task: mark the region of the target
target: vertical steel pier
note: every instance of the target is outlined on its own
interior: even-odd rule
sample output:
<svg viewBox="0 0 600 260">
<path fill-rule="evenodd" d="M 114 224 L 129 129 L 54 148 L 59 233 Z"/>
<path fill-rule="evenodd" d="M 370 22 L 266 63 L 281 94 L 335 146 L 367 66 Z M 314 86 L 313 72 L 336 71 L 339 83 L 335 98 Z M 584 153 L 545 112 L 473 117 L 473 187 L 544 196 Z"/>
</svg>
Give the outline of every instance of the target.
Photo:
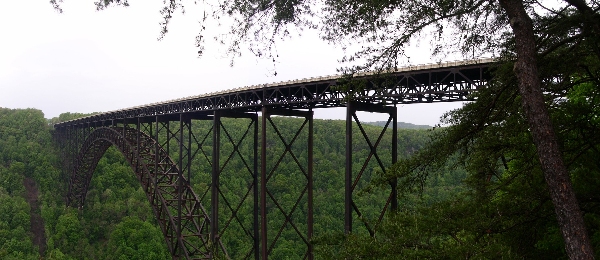
<svg viewBox="0 0 600 260">
<path fill-rule="evenodd" d="M 360 217 L 362 214 L 359 207 L 353 199 L 353 193 L 359 181 L 367 169 L 367 165 L 372 158 L 375 158 L 378 167 L 385 173 L 386 168 L 397 162 L 397 110 L 395 106 L 385 106 L 351 101 L 347 103 L 346 116 L 346 155 L 345 176 L 344 231 L 347 235 L 353 231 L 353 214 L 355 213 Z M 358 111 L 377 113 L 384 113 L 389 115 L 386 124 L 381 131 L 375 142 L 372 142 L 363 127 L 357 115 Z M 357 125 L 364 140 L 368 144 L 370 151 L 360 170 L 354 176 L 353 161 L 353 122 Z M 366 228 L 371 236 L 375 236 L 376 228 L 381 222 L 385 214 L 390 206 L 392 210 L 396 210 L 398 205 L 397 196 L 397 181 L 393 179 L 390 183 L 391 191 L 378 219 L 375 223 L 364 222 Z M 391 123 L 392 133 L 391 141 L 392 151 L 391 162 L 386 163 L 381 160 L 377 149 L 383 138 L 386 131 Z"/>
<path fill-rule="evenodd" d="M 307 111 L 262 107 L 261 130 L 261 174 L 260 183 L 261 227 L 260 231 L 261 235 L 261 258 L 266 260 L 287 225 L 292 226 L 298 236 L 306 246 L 306 251 L 302 259 L 314 259 L 313 252 L 313 247 L 310 241 L 313 234 L 313 114 L 312 110 Z M 290 155 L 306 179 L 306 182 L 292 209 L 286 209 L 277 201 L 277 196 L 269 191 L 269 180 L 275 175 L 280 164 L 286 155 Z M 279 116 L 304 118 L 304 120 L 291 139 L 286 139 L 280 132 L 276 124 L 272 119 L 274 115 Z M 292 147 L 305 128 L 308 127 L 307 142 L 307 165 L 302 165 Z M 305 194 L 307 197 L 307 214 L 306 219 L 307 229 L 305 235 L 298 229 L 296 222 L 302 221 L 292 217 L 293 213 L 297 210 L 299 205 Z M 267 206 L 275 207 L 273 214 L 279 212 L 284 216 L 285 220 L 281 227 L 269 227 Z M 267 128 L 272 128 L 278 138 L 269 141 L 282 143 L 285 148 L 281 155 L 275 154 L 269 150 L 268 134 Z M 269 240 L 268 230 L 272 228 L 280 228 L 273 239 Z M 268 160 L 268 154 L 273 158 L 278 158 L 273 165 L 269 165 Z M 300 185 L 297 182 L 293 185 Z"/>
<path fill-rule="evenodd" d="M 211 197 L 211 239 L 212 243 L 221 243 L 223 234 L 231 229 L 233 224 L 237 222 L 237 228 L 243 230 L 246 237 L 250 240 L 251 250 L 247 252 L 236 252 L 238 256 L 246 259 L 251 258 L 253 254 L 255 259 L 259 259 L 259 210 L 258 187 L 258 115 L 255 113 L 238 113 L 230 111 L 215 111 L 213 115 L 212 136 L 213 140 L 212 145 L 212 150 Z M 228 200 L 222 192 L 222 186 L 220 182 L 221 177 L 234 178 L 232 170 L 227 171 L 227 167 L 235 156 L 242 161 L 245 171 L 249 176 L 251 181 L 246 181 L 251 184 L 243 191 L 241 201 L 236 202 Z M 223 118 L 234 119 L 244 119 L 249 122 L 246 126 L 241 136 L 236 137 L 230 134 L 227 127 L 227 123 Z M 239 216 L 246 213 L 252 213 L 252 221 L 251 226 L 244 226 L 242 221 Z M 240 212 L 243 204 L 252 202 L 252 212 Z M 244 150 L 242 146 L 247 139 L 252 148 L 251 151 Z M 225 150 L 221 148 L 226 145 L 232 146 L 231 150 Z M 229 215 L 223 215 L 221 211 L 229 212 Z"/>
</svg>

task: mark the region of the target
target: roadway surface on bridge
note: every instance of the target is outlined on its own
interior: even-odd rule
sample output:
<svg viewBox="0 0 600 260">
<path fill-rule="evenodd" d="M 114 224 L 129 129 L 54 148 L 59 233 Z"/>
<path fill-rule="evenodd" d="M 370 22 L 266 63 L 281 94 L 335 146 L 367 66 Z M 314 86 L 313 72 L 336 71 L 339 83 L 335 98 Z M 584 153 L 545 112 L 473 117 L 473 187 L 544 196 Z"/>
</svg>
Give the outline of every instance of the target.
<svg viewBox="0 0 600 260">
<path fill-rule="evenodd" d="M 349 84 L 346 76 L 338 75 L 310 78 L 244 87 L 143 105 L 101 113 L 56 124 L 54 128 L 89 125 L 100 126 L 113 124 L 112 120 L 120 120 L 138 118 L 154 121 L 156 116 L 165 116 L 164 120 L 173 121 L 179 120 L 180 114 L 188 114 L 197 116 L 208 115 L 217 110 L 226 110 L 238 112 L 260 112 L 262 107 L 293 109 L 302 109 L 336 107 L 343 107 L 348 100 L 380 105 L 464 101 L 469 100 L 469 93 L 483 87 L 491 77 L 488 69 L 494 60 L 487 58 L 403 67 L 390 72 L 382 73 L 369 72 L 353 75 L 354 82 Z"/>
</svg>

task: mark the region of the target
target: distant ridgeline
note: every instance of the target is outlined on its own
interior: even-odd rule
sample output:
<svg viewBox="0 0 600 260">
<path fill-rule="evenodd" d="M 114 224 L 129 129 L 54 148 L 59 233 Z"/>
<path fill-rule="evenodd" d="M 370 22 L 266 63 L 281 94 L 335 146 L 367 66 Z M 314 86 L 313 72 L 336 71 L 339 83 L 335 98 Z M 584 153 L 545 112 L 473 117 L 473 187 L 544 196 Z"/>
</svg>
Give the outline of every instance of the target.
<svg viewBox="0 0 600 260">
<path fill-rule="evenodd" d="M 397 122 L 397 127 L 400 129 L 431 129 L 432 127 L 433 126 L 425 125 L 416 125 L 411 123 L 401 122 Z M 385 126 L 387 122 L 385 121 L 376 121 L 374 122 L 363 122 L 366 124 L 378 126 L 382 126 L 381 127 Z"/>
</svg>

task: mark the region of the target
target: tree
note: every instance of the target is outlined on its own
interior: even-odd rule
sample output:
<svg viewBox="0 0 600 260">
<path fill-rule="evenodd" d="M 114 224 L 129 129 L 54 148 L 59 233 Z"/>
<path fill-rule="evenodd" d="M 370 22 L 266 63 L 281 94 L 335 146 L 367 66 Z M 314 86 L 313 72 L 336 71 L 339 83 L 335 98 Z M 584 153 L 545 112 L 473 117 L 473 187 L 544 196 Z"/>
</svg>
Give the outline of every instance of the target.
<svg viewBox="0 0 600 260">
<path fill-rule="evenodd" d="M 72 212 L 67 212 L 59 217 L 58 216 L 58 221 L 54 229 L 54 233 L 52 237 L 57 248 L 65 252 L 76 253 L 80 253 L 81 249 L 77 247 L 85 240 L 83 232 L 80 221 L 78 218 L 76 213 Z"/>
<path fill-rule="evenodd" d="M 106 259 L 165 259 L 169 258 L 168 251 L 165 246 L 163 237 L 159 229 L 147 222 L 144 222 L 136 218 L 126 217 L 117 225 L 116 225 L 110 236 L 108 243 L 108 250 L 113 253 L 107 256 Z"/>
<path fill-rule="evenodd" d="M 360 50 L 344 59 L 354 65 L 344 72 L 392 69 L 405 57 L 404 48 L 414 40 L 425 34 L 433 35 L 433 53 L 445 53 L 447 46 L 456 46 L 464 53 L 489 53 L 500 54 L 508 64 L 514 62 L 514 71 L 522 103 L 522 112 L 525 116 L 556 212 L 569 256 L 574 259 L 591 258 L 593 254 L 577 202 L 548 111 L 544 92 L 549 83 L 543 81 L 543 75 L 556 78 L 565 72 L 552 70 L 539 64 L 537 59 L 564 54 L 561 50 L 590 50 L 582 67 L 591 68 L 600 56 L 598 36 L 600 32 L 599 2 L 595 1 L 565 0 L 552 7 L 536 1 L 509 0 L 489 1 L 482 0 L 428 1 L 365 1 L 343 0 L 309 1 L 225 1 L 218 4 L 213 12 L 215 18 L 234 18 L 234 24 L 231 28 L 231 52 L 238 53 L 243 43 L 249 43 L 250 50 L 257 55 L 273 57 L 272 47 L 278 38 L 289 36 L 291 27 L 320 29 L 325 40 L 336 43 L 361 44 Z M 169 0 L 161 12 L 164 16 L 163 33 L 167 32 L 166 27 L 174 12 L 183 7 L 182 0 Z M 100 10 L 114 4 L 129 5 L 126 0 L 104 0 L 96 3 Z M 587 76 L 598 78 L 597 71 L 582 71 Z M 198 46 L 202 49 L 204 34 L 198 36 Z M 550 76 L 541 71 L 547 69 L 558 73 Z M 570 82 L 574 78 L 564 77 L 560 81 Z"/>
<path fill-rule="evenodd" d="M 564 164 L 553 127 L 542 92 L 541 80 L 538 71 L 536 59 L 537 53 L 532 21 L 527 13 L 522 0 L 499 0 L 500 4 L 506 12 L 514 33 L 517 58 L 514 69 L 519 82 L 519 88 L 522 98 L 523 110 L 531 128 L 532 137 L 538 151 L 538 155 L 555 209 L 556 214 L 563 236 L 568 254 L 571 259 L 593 259 L 594 255 L 590 242 L 570 179 L 569 174 Z M 578 2 L 589 8 L 584 1 L 569 1 Z M 584 16 L 587 13 L 580 11 Z"/>
<path fill-rule="evenodd" d="M 488 1 L 381 1 L 370 2 L 364 1 L 326 1 L 324 13 L 329 14 L 323 23 L 327 27 L 322 27 L 328 40 L 338 41 L 347 34 L 352 39 L 363 39 L 369 44 L 385 44 L 380 48 L 372 46 L 363 47 L 353 58 L 367 58 L 366 66 L 356 66 L 354 70 L 376 67 L 389 69 L 396 66 L 403 47 L 414 37 L 430 26 L 436 26 L 435 31 L 440 35 L 445 34 L 444 25 L 454 25 L 455 33 L 464 52 L 469 47 L 492 51 L 494 46 L 490 40 L 496 38 L 494 33 L 485 29 L 497 29 L 506 33 L 506 22 L 512 29 L 512 35 L 503 35 L 513 42 L 516 59 L 514 70 L 518 81 L 519 91 L 522 98 L 523 111 L 528 122 L 553 203 L 569 257 L 573 259 L 593 259 L 593 252 L 568 173 L 563 161 L 551 120 L 548 114 L 536 60 L 538 53 L 534 25 L 528 12 L 535 14 L 535 3 L 524 4 L 522 0 L 500 0 L 499 3 Z M 254 29 L 255 40 L 262 40 L 255 37 L 266 30 L 259 28 L 255 25 L 265 23 L 255 19 L 272 12 L 273 36 L 289 23 L 298 25 L 311 24 L 310 20 L 302 20 L 303 14 L 311 14 L 311 7 L 300 1 L 279 2 L 264 1 L 254 5 L 250 3 L 244 5 L 234 4 L 225 8 L 241 14 L 240 26 L 233 30 L 236 35 L 245 36 L 247 31 Z M 598 33 L 599 14 L 584 1 L 567 1 L 569 5 L 574 6 L 578 11 L 583 21 L 572 29 L 578 30 L 580 39 L 597 43 L 597 38 L 585 36 L 591 33 Z M 404 17 L 400 7 L 410 11 Z M 272 45 L 273 37 L 266 42 Z M 559 47 L 565 43 L 559 42 L 555 46 Z"/>
<path fill-rule="evenodd" d="M 427 216 L 419 222 L 425 227 L 435 226 L 441 229 L 432 233 L 433 238 L 451 236 L 457 228 L 464 233 L 455 240 L 463 242 L 450 246 L 458 251 L 472 252 L 466 245 L 478 245 L 483 252 L 509 246 L 510 250 L 502 250 L 497 252 L 511 252 L 520 258 L 566 258 L 566 254 L 556 247 L 563 243 L 556 221 L 553 217 L 550 198 L 536 154 L 528 124 L 520 113 L 521 108 L 517 89 L 508 88 L 509 84 L 496 83 L 477 94 L 479 102 L 470 103 L 460 110 L 451 112 L 448 119 L 457 123 L 436 133 L 435 141 L 430 147 L 420 151 L 417 156 L 399 164 L 395 170 L 401 178 L 399 187 L 420 186 L 425 175 L 430 179 L 435 176 L 430 173 L 450 159 L 459 158 L 458 165 L 465 167 L 469 175 L 466 181 L 469 191 L 429 209 L 419 209 L 421 216 Z M 598 111 L 592 103 L 598 97 L 586 82 L 569 89 L 565 99 L 556 102 L 550 108 L 551 116 L 557 129 L 558 139 L 570 174 L 590 231 L 595 237 L 594 246 L 598 250 L 598 211 L 593 208 L 599 198 L 590 192 L 600 187 L 596 179 L 600 173 L 597 163 L 599 142 L 589 135 L 599 126 L 593 119 L 598 117 Z M 499 73 L 512 73 L 512 67 L 499 68 Z M 433 252 L 444 250 L 436 245 L 427 244 Z M 448 217 L 448 210 L 460 213 L 459 217 Z M 555 86 L 551 95 L 559 95 L 562 89 Z M 402 245 L 401 236 L 396 235 L 395 244 Z M 472 241 L 463 241 L 464 235 L 477 238 Z M 424 232 L 419 229 L 410 232 Z M 481 258 L 494 258 L 489 255 Z M 427 189 L 422 192 L 428 194 Z M 462 208 L 464 212 L 456 210 Z"/>
</svg>

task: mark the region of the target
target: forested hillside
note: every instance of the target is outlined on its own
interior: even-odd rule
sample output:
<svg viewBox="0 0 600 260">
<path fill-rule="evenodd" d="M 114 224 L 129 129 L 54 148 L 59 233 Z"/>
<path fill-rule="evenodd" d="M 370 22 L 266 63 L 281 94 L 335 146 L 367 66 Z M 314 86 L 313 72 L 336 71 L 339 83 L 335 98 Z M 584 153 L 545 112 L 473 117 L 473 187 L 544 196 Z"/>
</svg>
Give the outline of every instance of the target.
<svg viewBox="0 0 600 260">
<path fill-rule="evenodd" d="M 84 208 L 80 210 L 65 207 L 64 198 L 67 188 L 67 177 L 62 173 L 59 152 L 53 144 L 51 122 L 62 121 L 83 115 L 66 113 L 52 120 L 45 119 L 41 111 L 33 109 L 0 109 L 0 208 L 0 259 L 37 259 L 41 256 L 46 259 L 169 259 L 169 254 L 146 197 L 131 169 L 118 150 L 111 147 L 99 162 L 92 180 Z M 343 233 L 343 206 L 345 142 L 345 122 L 332 120 L 315 120 L 314 138 L 315 236 L 328 240 Z M 269 182 L 269 188 L 283 208 L 291 208 L 298 197 L 302 197 L 294 216 L 298 227 L 305 230 L 306 195 L 301 192 L 305 181 L 291 157 L 286 156 Z M 366 171 L 355 198 L 367 218 L 374 218 L 381 209 L 390 191 L 370 185 L 370 179 L 376 179 L 380 170 Z M 242 161 L 234 158 L 225 168 L 221 180 L 224 196 L 231 203 L 239 203 L 248 188 L 249 176 L 245 176 Z M 300 259 L 305 249 L 294 231 L 288 224 L 271 253 L 274 259 Z M 399 155 L 404 158 L 418 150 L 427 142 L 430 131 L 399 129 Z M 453 174 L 436 179 L 436 185 L 442 188 L 427 192 L 426 201 L 433 203 L 460 188 L 461 171 L 452 171 Z M 232 258 L 239 259 L 245 254 L 244 250 L 237 252 L 231 249 L 249 246 L 241 228 L 234 223 L 224 234 L 223 240 Z M 211 169 L 207 163 L 199 160 L 192 166 L 196 173 L 192 178 L 193 187 L 198 194 L 204 194 Z M 274 121 L 283 135 L 291 135 L 302 122 L 298 119 L 274 117 Z M 355 131 L 356 141 L 354 146 L 355 168 L 360 167 L 368 152 L 367 144 L 359 138 L 359 131 Z M 246 122 L 230 119 L 223 122 L 232 136 L 242 136 Z M 274 205 L 270 205 L 269 225 L 282 226 L 283 216 Z M 275 131 L 269 131 L 269 151 L 274 154 L 281 153 L 284 148 L 276 139 Z M 300 161 L 306 162 L 306 141 L 298 141 L 292 146 Z M 317 242 L 317 257 L 323 258 L 332 250 L 319 248 L 340 248 Z M 39 189 L 39 203 L 28 203 L 27 198 L 35 195 L 24 188 L 28 185 Z M 205 133 L 211 127 L 210 122 L 194 123 L 194 132 Z M 365 125 L 365 131 L 375 139 L 382 127 Z M 421 200 L 415 194 L 414 198 L 407 198 L 401 203 L 404 208 Z M 388 132 L 379 149 L 389 151 L 391 146 Z M 36 215 L 43 217 L 43 227 L 32 225 Z M 245 203 L 239 214 L 249 213 L 251 204 Z M 390 154 L 385 152 L 381 154 L 383 161 L 390 162 Z M 228 220 L 226 208 L 221 208 L 224 224 Z M 267 164 L 271 167 L 275 164 L 277 157 L 273 156 Z M 241 223 L 250 223 L 251 217 L 242 217 Z M 274 238 L 278 228 L 273 228 L 269 236 Z M 298 139 L 307 138 L 304 131 Z M 222 144 L 225 155 L 228 144 Z M 362 232 L 360 227 L 357 223 L 357 232 Z"/>
<path fill-rule="evenodd" d="M 39 250 L 45 250 L 46 244 L 40 240 L 35 240 L 35 233 L 39 237 L 45 234 L 40 218 L 40 203 L 43 210 L 50 209 L 63 210 L 61 190 L 66 187 L 60 176 L 58 157 L 56 157 L 53 148 L 50 130 L 42 112 L 34 109 L 14 110 L 0 108 L 0 259 L 39 259 Z M 39 204 L 33 203 L 33 208 L 27 203 L 28 192 L 34 192 L 38 188 L 44 191 L 39 198 Z M 33 183 L 34 179 L 37 186 L 30 185 L 26 191 L 26 183 Z"/>
<path fill-rule="evenodd" d="M 567 258 L 541 173 L 531 166 L 534 151 L 523 143 L 527 136 L 516 130 L 504 146 L 497 138 L 482 136 L 471 150 L 461 150 L 449 159 L 440 155 L 446 151 L 425 149 L 432 135 L 437 136 L 436 142 L 447 142 L 445 147 L 457 148 L 446 138 L 457 129 L 423 130 L 398 129 L 398 151 L 402 163 L 392 168 L 389 176 L 382 176 L 372 160 L 354 194 L 354 199 L 363 216 L 355 216 L 354 233 L 348 237 L 343 235 L 345 141 L 345 121 L 314 120 L 314 155 L 315 255 L 317 259 L 388 259 L 409 258 L 476 259 Z M 68 179 L 62 171 L 59 152 L 53 143 L 51 123 L 83 115 L 66 113 L 52 120 L 45 119 L 41 111 L 33 109 L 0 109 L 0 259 L 145 259 L 169 259 L 170 255 L 145 195 L 128 164 L 118 150 L 110 148 L 98 163 L 82 210 L 64 207 Z M 290 154 L 284 156 L 275 173 L 269 179 L 268 190 L 277 198 L 279 205 L 268 202 L 269 239 L 273 239 L 281 228 L 282 232 L 270 253 L 273 259 L 302 259 L 306 247 L 294 229 L 306 231 L 306 179 Z M 246 195 L 251 185 L 251 178 L 241 159 L 235 156 L 225 165 L 225 159 L 234 146 L 222 140 L 222 161 L 220 219 L 221 227 L 228 225 L 222 240 L 233 260 L 243 258 L 252 246 L 244 228 L 251 227 L 252 194 Z M 598 198 L 598 159 L 593 149 L 581 154 L 567 153 L 572 161 L 574 183 L 581 200 L 594 245 L 600 244 Z M 386 179 L 390 176 L 400 176 L 399 212 L 386 217 L 372 238 L 360 222 L 374 223 L 389 193 Z M 192 187 L 202 197 L 204 206 L 210 211 L 210 201 L 205 196 L 210 180 L 210 166 L 203 155 L 193 162 Z M 267 144 L 269 149 L 268 167 L 274 167 L 285 147 L 278 140 L 275 132 L 270 127 Z M 302 123 L 301 119 L 274 117 L 273 121 L 283 136 L 289 139 Z M 355 172 L 368 154 L 368 146 L 356 130 L 353 147 Z M 249 122 L 244 119 L 227 119 L 222 123 L 233 138 L 242 137 Z M 302 131 L 292 149 L 301 165 L 306 163 L 306 131 Z M 212 123 L 199 121 L 193 123 L 193 131 L 200 136 L 209 130 Z M 285 217 L 279 207 L 290 213 L 299 197 L 299 202 L 291 216 L 295 226 L 285 225 Z M 365 131 L 373 140 L 379 133 L 381 126 L 365 125 Z M 391 147 L 388 131 L 378 149 L 388 152 Z M 238 219 L 230 219 L 230 207 L 239 207 Z M 248 150 L 253 142 L 245 141 L 240 143 L 240 150 Z M 497 160 L 488 154 L 497 153 L 499 148 L 506 153 Z M 382 161 L 389 162 L 390 154 L 384 152 L 380 154 Z M 567 144 L 577 151 L 581 144 Z M 201 149 L 210 151 L 209 141 Z M 171 155 L 176 161 L 179 156 L 175 150 Z"/>
</svg>

